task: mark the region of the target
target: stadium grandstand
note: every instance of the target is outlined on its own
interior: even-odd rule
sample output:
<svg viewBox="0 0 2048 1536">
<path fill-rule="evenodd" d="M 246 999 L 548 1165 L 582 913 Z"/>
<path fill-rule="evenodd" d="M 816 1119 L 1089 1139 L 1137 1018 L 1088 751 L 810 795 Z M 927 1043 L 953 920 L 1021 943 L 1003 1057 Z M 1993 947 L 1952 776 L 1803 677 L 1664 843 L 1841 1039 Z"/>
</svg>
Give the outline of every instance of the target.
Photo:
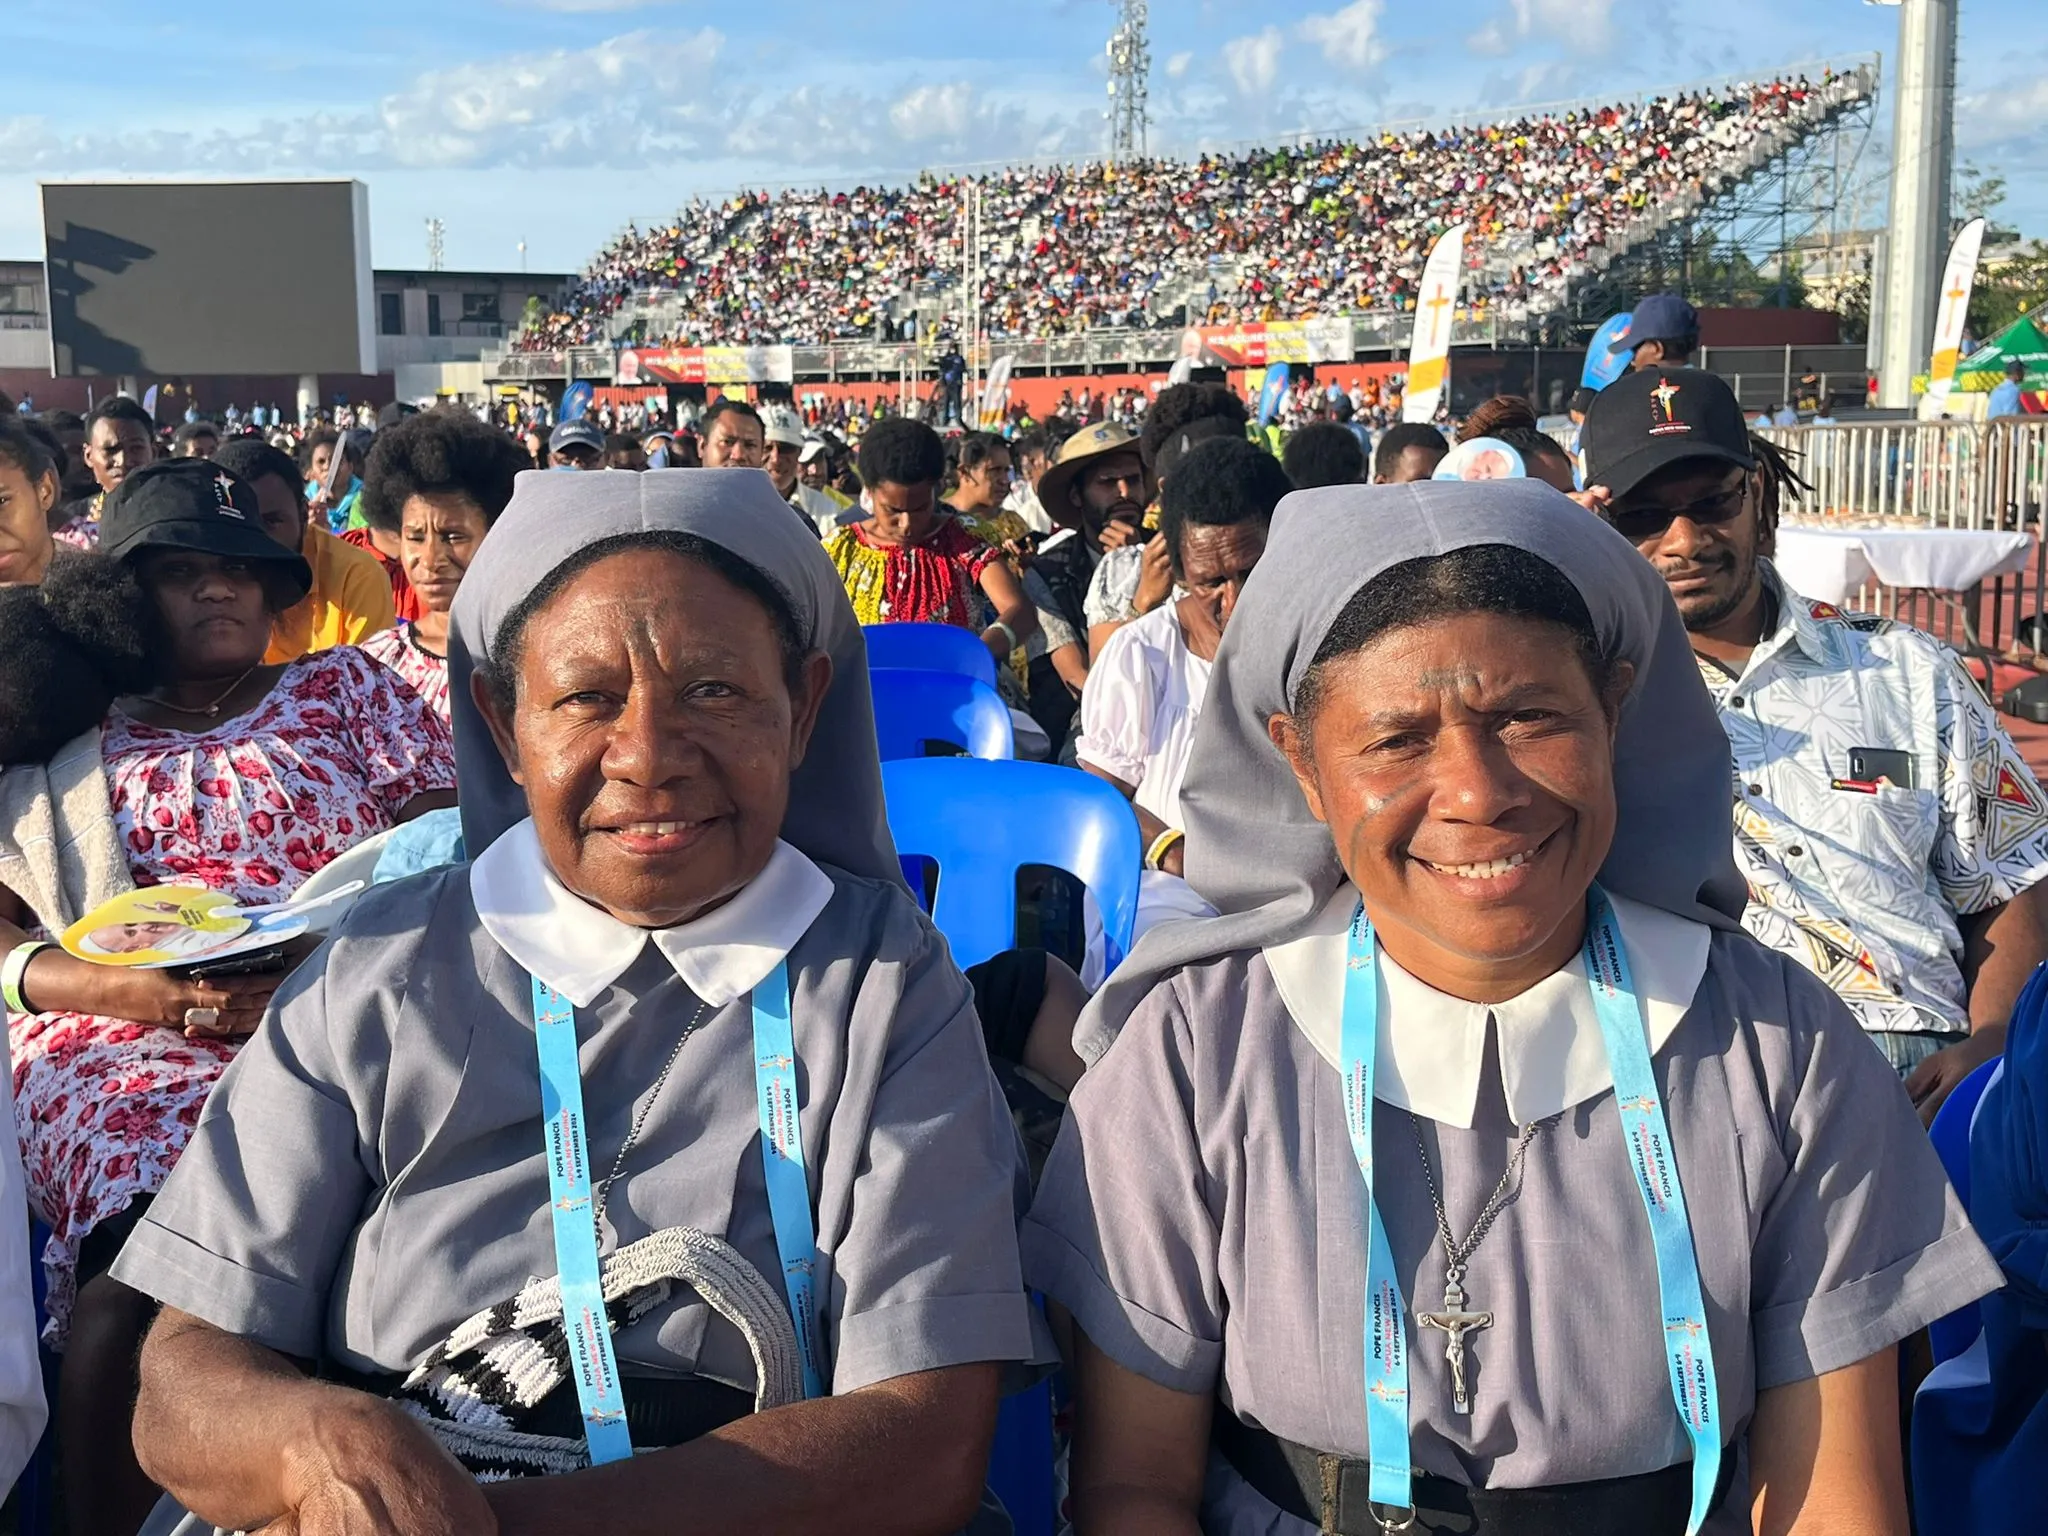
<svg viewBox="0 0 2048 1536">
<path fill-rule="evenodd" d="M 1465 301 L 1474 310 L 1526 321 L 1563 309 L 1573 289 L 1636 245 L 1699 211 L 1872 97 L 1874 66 L 1720 84 L 1603 105 L 1579 105 L 1473 125 L 1425 127 L 1127 163 L 1009 169 L 973 176 L 927 174 L 911 186 L 742 194 L 690 204 L 657 229 L 630 228 L 597 256 L 553 311 L 530 315 L 514 346 L 526 352 L 607 344 L 692 345 L 895 341 L 961 329 L 963 191 L 979 191 L 980 332 L 991 339 L 1043 339 L 1085 331 L 1310 317 L 1409 308 L 1433 236 L 1460 219 L 1469 223 Z"/>
</svg>

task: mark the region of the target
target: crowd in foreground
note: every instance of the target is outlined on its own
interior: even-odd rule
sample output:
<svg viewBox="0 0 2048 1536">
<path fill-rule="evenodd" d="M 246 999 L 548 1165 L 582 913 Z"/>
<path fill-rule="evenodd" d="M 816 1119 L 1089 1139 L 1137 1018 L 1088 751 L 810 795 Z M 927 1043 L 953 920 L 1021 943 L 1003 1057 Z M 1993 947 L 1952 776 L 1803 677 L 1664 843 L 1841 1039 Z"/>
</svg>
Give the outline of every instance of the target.
<svg viewBox="0 0 2048 1536">
<path fill-rule="evenodd" d="M 695 202 L 655 229 L 630 228 L 591 262 L 559 309 L 530 317 L 514 345 L 536 351 L 609 342 L 611 320 L 635 295 L 672 299 L 684 322 L 641 334 L 644 344 L 825 343 L 903 339 L 895 317 L 921 292 L 940 291 L 957 326 L 963 194 L 978 191 L 984 236 L 981 323 L 991 338 L 1032 338 L 1167 323 L 1152 301 L 1165 284 L 1187 283 L 1186 323 L 1230 323 L 1413 306 L 1431 241 L 1454 222 L 1470 224 L 1470 303 L 1516 315 L 1547 309 L 1632 220 L 1689 198 L 1710 198 L 1750 169 L 1757 148 L 1820 123 L 1862 87 L 1829 71 L 1817 83 L 1800 76 L 1495 122 L 1113 165 L 1013 169 L 971 178 L 926 176 L 912 187 L 746 193 L 719 203 Z"/>
<path fill-rule="evenodd" d="M 166 458 L 139 407 L 109 401 L 83 427 L 91 494 L 64 501 L 71 451 L 50 425 L 0 418 L 0 960 L 22 1215 L 0 1247 L 0 1454 L 17 1470 L 40 1431 L 27 1265 L 43 1266 L 64 1510 L 72 1532 L 618 1532 L 705 1529 L 1007 1530 L 983 1483 L 999 1400 L 1061 1365 L 1073 1403 L 1064 1513 L 1079 1532 L 1378 1532 L 1789 1533 L 1906 1531 L 1899 1346 L 1981 1297 L 2001 1417 L 1961 1410 L 1914 1432 L 1972 1475 L 1915 1478 L 1924 1531 L 2000 1530 L 2042 1403 L 2039 1139 L 2048 799 L 1958 659 L 1915 629 L 1804 600 L 1772 568 L 1772 537 L 1799 477 L 1678 339 L 1640 337 L 1635 370 L 1587 404 L 1573 467 L 1524 401 L 1493 400 L 1458 429 L 1305 427 L 1276 459 L 1220 385 L 1169 387 L 1143 419 L 1012 441 L 887 419 L 864 432 L 841 485 L 790 420 L 733 399 L 705 412 L 692 468 L 648 470 L 584 421 L 551 428 L 545 470 L 503 429 L 439 408 L 291 457 L 257 436 Z M 1135 948 L 1005 952 L 963 976 L 905 880 L 891 836 L 864 626 L 950 625 L 987 649 L 1019 748 L 1128 800 L 1142 850 Z M 95 965 L 50 941 L 124 890 L 198 884 L 254 907 L 311 889 L 376 839 L 378 877 L 320 943 L 224 975 Z M 2004 1051 L 2006 1077 L 1974 1230 L 1922 1129 L 1960 1082 Z"/>
</svg>

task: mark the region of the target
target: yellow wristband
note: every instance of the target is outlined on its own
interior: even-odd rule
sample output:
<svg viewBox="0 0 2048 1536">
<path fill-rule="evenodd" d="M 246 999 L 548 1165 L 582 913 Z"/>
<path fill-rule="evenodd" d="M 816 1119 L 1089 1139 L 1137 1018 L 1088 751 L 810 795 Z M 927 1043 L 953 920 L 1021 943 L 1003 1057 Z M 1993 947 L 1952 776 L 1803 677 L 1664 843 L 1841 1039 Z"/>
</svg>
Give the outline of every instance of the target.
<svg viewBox="0 0 2048 1536">
<path fill-rule="evenodd" d="M 1184 830 L 1176 828 L 1168 828 L 1155 838 L 1145 854 L 1144 865 L 1147 870 L 1161 871 L 1163 859 L 1170 850 L 1185 837 Z"/>
</svg>

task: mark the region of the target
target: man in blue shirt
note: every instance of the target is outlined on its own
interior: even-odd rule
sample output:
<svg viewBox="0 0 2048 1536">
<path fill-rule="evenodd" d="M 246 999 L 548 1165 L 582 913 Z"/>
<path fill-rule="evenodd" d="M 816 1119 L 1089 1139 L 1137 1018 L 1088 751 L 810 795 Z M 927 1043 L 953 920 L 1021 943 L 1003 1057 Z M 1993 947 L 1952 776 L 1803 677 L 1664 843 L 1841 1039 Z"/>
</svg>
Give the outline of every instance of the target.
<svg viewBox="0 0 2048 1536">
<path fill-rule="evenodd" d="M 2015 359 L 2006 364 L 2004 380 L 1993 389 L 1988 405 L 1987 418 L 1994 420 L 2004 417 L 2016 417 L 2024 414 L 2021 385 L 2025 375 L 2025 366 Z"/>
</svg>

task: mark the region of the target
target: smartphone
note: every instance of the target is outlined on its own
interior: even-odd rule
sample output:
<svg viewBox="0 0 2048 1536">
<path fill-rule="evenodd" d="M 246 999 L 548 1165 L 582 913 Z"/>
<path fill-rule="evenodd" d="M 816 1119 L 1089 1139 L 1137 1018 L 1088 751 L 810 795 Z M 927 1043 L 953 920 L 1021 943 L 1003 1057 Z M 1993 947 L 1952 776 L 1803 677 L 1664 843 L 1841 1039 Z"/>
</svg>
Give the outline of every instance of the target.
<svg viewBox="0 0 2048 1536">
<path fill-rule="evenodd" d="M 1910 753 L 1898 750 L 1857 747 L 1849 750 L 1850 778 L 1863 783 L 1875 783 L 1883 779 L 1897 787 L 1910 789 L 1917 788 L 1914 758 Z"/>
<path fill-rule="evenodd" d="M 181 971 L 182 975 L 191 980 L 204 980 L 281 972 L 287 967 L 284 946 L 242 953 L 209 963 L 203 962 Z"/>
</svg>

